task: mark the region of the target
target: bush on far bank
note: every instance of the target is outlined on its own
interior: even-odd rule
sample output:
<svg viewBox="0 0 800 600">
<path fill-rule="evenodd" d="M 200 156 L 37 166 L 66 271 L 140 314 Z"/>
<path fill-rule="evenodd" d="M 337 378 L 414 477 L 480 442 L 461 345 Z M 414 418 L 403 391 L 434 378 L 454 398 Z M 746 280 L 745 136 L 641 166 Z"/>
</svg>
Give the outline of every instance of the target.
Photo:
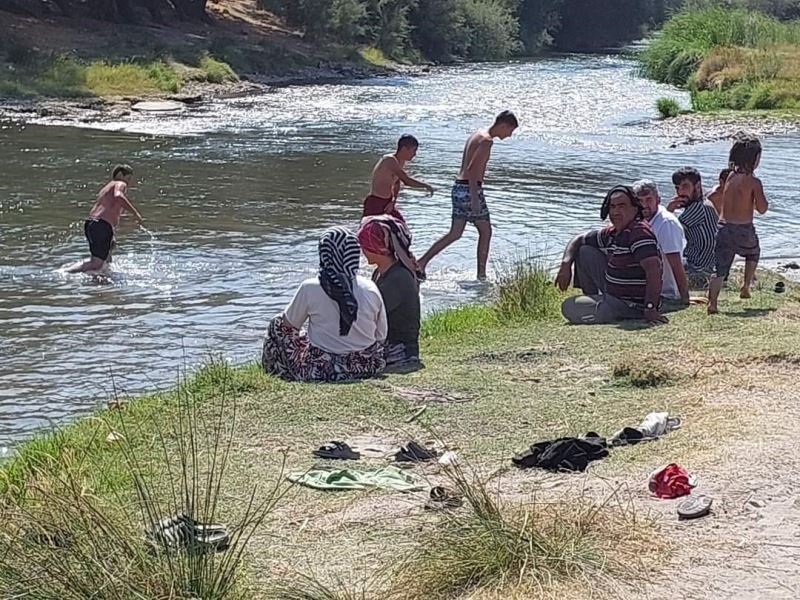
<svg viewBox="0 0 800 600">
<path fill-rule="evenodd" d="M 651 44 L 641 55 L 644 75 L 659 81 L 688 88 L 691 92 L 693 108 L 700 111 L 727 109 L 740 110 L 795 109 L 800 107 L 800 21 L 782 22 L 771 16 L 757 11 L 715 7 L 696 10 L 688 9 L 674 16 L 655 37 Z"/>
</svg>

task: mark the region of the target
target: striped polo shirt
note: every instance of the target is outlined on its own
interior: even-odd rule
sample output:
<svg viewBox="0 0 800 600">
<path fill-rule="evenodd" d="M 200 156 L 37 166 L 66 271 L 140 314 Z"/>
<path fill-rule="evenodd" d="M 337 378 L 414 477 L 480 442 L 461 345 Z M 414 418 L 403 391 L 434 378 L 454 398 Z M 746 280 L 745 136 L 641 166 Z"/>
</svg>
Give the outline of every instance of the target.
<svg viewBox="0 0 800 600">
<path fill-rule="evenodd" d="M 610 225 L 598 231 L 587 233 L 583 240 L 585 244 L 601 250 L 608 258 L 606 274 L 607 293 L 620 299 L 644 305 L 646 288 L 646 274 L 641 265 L 642 260 L 655 256 L 661 263 L 661 253 L 654 233 L 646 221 L 632 221 L 625 230 L 617 231 Z"/>
<path fill-rule="evenodd" d="M 715 249 L 718 219 L 718 215 L 712 204 L 708 201 L 701 198 L 687 204 L 678 218 L 684 228 L 686 236 L 686 246 L 684 252 L 684 258 L 689 272 L 712 272 L 715 266 Z"/>
</svg>

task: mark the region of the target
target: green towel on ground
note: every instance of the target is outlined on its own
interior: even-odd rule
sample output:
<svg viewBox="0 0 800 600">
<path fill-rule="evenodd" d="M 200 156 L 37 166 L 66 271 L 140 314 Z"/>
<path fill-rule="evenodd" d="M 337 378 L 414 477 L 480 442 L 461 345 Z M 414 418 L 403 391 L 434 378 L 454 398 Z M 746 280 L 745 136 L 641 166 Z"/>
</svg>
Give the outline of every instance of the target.
<svg viewBox="0 0 800 600">
<path fill-rule="evenodd" d="M 417 484 L 412 476 L 405 473 L 395 466 L 388 466 L 378 470 L 366 471 L 351 469 L 344 469 L 332 471 L 320 470 L 312 470 L 304 472 L 292 472 L 286 477 L 292 482 L 316 489 L 327 490 L 352 490 L 377 488 L 386 489 L 391 489 L 403 492 L 417 491 L 423 489 L 422 485 Z"/>
</svg>

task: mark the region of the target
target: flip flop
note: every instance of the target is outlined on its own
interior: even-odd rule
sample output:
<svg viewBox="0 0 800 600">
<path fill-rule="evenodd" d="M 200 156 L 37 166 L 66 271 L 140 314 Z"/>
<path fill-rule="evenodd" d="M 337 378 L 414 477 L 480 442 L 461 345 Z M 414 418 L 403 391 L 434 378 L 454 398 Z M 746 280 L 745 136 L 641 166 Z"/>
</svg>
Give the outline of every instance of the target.
<svg viewBox="0 0 800 600">
<path fill-rule="evenodd" d="M 784 293 L 785 291 L 785 283 L 782 281 L 778 281 L 775 285 L 774 289 L 775 293 Z"/>
<path fill-rule="evenodd" d="M 448 488 L 441 486 L 435 486 L 430 491 L 429 498 L 423 507 L 427 510 L 444 510 L 458 508 L 463 505 L 463 499 L 462 495 Z"/>
<path fill-rule="evenodd" d="M 312 455 L 319 458 L 334 460 L 359 460 L 361 457 L 360 453 L 353 451 L 352 449 L 347 443 L 339 441 L 331 441 L 320 447 L 318 450 L 312 451 Z"/>
<path fill-rule="evenodd" d="M 146 530 L 146 537 L 153 550 L 165 549 L 172 550 L 182 548 L 194 553 L 217 552 L 227 549 L 230 544 L 230 535 L 225 525 L 200 523 L 183 513 L 164 518 Z"/>
<path fill-rule="evenodd" d="M 438 458 L 438 453 L 434 450 L 427 449 L 414 441 L 410 441 L 406 446 L 401 448 L 395 455 L 395 461 L 400 462 L 427 462 Z"/>
<path fill-rule="evenodd" d="M 713 499 L 707 496 L 701 495 L 690 496 L 678 504 L 677 508 L 677 512 L 679 519 L 684 520 L 700 518 L 709 514 L 713 503 Z"/>
</svg>

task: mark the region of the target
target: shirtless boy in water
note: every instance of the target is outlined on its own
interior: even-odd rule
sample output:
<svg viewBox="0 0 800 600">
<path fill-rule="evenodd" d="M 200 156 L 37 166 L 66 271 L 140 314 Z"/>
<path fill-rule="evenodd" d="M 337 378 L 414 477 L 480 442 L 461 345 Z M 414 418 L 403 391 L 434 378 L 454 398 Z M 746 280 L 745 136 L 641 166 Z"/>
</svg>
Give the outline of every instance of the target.
<svg viewBox="0 0 800 600">
<path fill-rule="evenodd" d="M 413 188 L 427 190 L 431 196 L 435 191 L 430 185 L 409 176 L 405 171 L 405 165 L 415 157 L 419 146 L 418 140 L 413 136 L 406 134 L 399 138 L 396 151 L 392 154 L 385 155 L 378 161 L 373 170 L 371 186 L 369 194 L 364 201 L 363 212 L 363 217 L 385 214 L 389 214 L 403 221 L 404 219 L 395 206 L 401 183 Z"/>
<path fill-rule="evenodd" d="M 477 255 L 477 276 L 479 280 L 485 280 L 492 231 L 489 212 L 484 196 L 482 185 L 495 138 L 504 139 L 510 137 L 519 124 L 513 112 L 503 111 L 496 118 L 492 126 L 487 129 L 480 129 L 469 137 L 464 148 L 461 167 L 451 192 L 452 206 L 452 222 L 450 231 L 436 242 L 418 262 L 419 268 L 424 272 L 429 262 L 438 254 L 461 237 L 468 222 L 473 223 L 478 231 L 479 237 Z"/>
<path fill-rule="evenodd" d="M 118 223 L 123 210 L 133 215 L 137 222 L 142 226 L 142 218 L 139 212 L 130 202 L 127 197 L 127 190 L 132 181 L 133 171 L 129 165 L 120 165 L 114 168 L 111 181 L 102 188 L 97 195 L 95 203 L 84 225 L 84 231 L 89 244 L 91 258 L 81 264 L 69 269 L 70 273 L 100 270 L 109 260 L 114 239 L 114 231 Z"/>
<path fill-rule="evenodd" d="M 717 235 L 715 255 L 715 273 L 710 283 L 709 292 L 708 314 L 714 314 L 718 312 L 717 300 L 725 279 L 737 254 L 745 258 L 745 269 L 744 282 L 740 292 L 740 298 L 750 298 L 750 290 L 760 255 L 760 245 L 753 223 L 754 211 L 763 214 L 769 209 L 761 181 L 753 174 L 759 164 L 762 150 L 761 143 L 756 136 L 745 134 L 737 134 L 730 152 L 729 161 L 732 171 L 725 182 L 719 228 Z"/>
</svg>

